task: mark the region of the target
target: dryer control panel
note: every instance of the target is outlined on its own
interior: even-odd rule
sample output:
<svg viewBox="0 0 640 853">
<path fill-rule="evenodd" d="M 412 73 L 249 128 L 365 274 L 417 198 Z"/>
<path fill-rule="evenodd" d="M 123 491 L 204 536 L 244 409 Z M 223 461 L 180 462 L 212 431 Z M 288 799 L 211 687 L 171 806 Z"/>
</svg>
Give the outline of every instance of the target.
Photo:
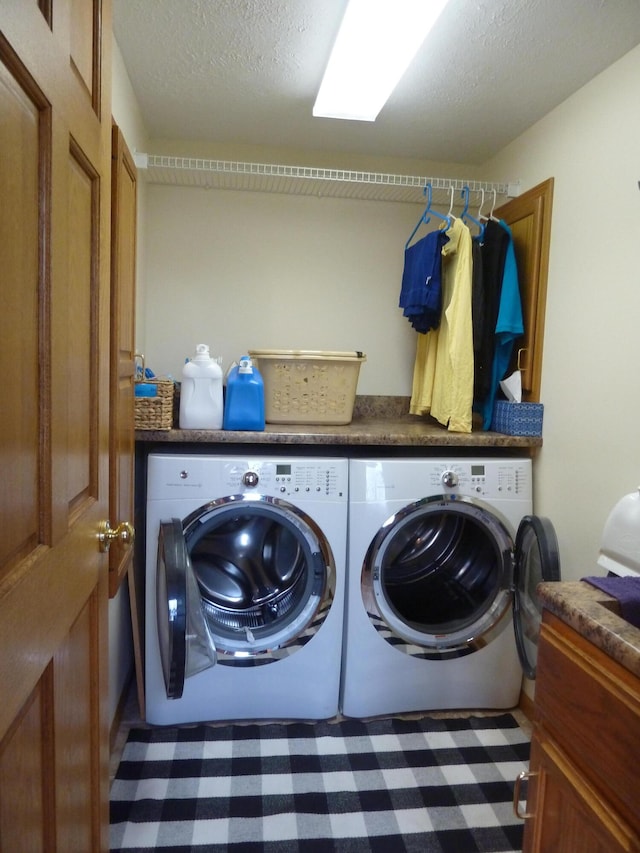
<svg viewBox="0 0 640 853">
<path fill-rule="evenodd" d="M 465 461 L 457 460 L 451 463 L 434 464 L 430 474 L 430 485 L 434 491 L 440 490 L 444 493 L 455 493 L 486 498 L 528 497 L 531 487 L 529 462 L 514 460 L 492 461 L 474 460 Z"/>
</svg>

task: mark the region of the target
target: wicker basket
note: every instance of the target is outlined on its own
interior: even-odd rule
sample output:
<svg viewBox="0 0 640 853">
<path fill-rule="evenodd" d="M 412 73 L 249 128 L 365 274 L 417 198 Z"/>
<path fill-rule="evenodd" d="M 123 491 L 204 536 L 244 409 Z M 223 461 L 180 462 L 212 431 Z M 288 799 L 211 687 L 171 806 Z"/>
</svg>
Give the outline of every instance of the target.
<svg viewBox="0 0 640 853">
<path fill-rule="evenodd" d="M 173 425 L 174 399 L 174 382 L 170 380 L 145 380 L 145 384 L 156 384 L 158 394 L 154 397 L 135 397 L 134 410 L 134 425 L 136 430 L 170 430 Z"/>
<path fill-rule="evenodd" d="M 361 352 L 310 351 L 298 350 L 249 350 L 249 356 L 256 361 L 264 382 L 265 416 L 267 423 L 345 425 L 351 422 L 360 367 L 367 357 Z"/>
</svg>

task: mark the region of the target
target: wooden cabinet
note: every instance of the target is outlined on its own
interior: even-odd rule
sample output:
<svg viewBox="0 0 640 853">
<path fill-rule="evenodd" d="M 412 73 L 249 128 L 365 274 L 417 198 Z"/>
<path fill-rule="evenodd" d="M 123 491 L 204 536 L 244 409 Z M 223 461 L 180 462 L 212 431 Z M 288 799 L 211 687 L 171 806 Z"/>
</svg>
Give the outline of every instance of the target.
<svg viewBox="0 0 640 853">
<path fill-rule="evenodd" d="M 640 810 L 638 792 L 640 780 L 640 680 L 549 612 L 544 611 L 539 648 L 535 703 L 535 718 L 531 752 L 529 790 L 523 852 L 528 853 L 616 853 L 620 851 L 640 851 Z"/>
</svg>

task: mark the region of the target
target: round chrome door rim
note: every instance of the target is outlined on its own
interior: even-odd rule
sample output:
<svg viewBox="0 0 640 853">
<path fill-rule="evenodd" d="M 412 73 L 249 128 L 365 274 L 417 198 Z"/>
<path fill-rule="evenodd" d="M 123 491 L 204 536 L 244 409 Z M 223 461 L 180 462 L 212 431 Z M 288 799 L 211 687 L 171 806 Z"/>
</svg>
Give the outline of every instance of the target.
<svg viewBox="0 0 640 853">
<path fill-rule="evenodd" d="M 294 528 L 306 552 L 307 572 L 315 576 L 306 578 L 306 598 L 302 595 L 300 608 L 283 617 L 283 625 L 278 627 L 276 619 L 268 632 L 261 628 L 255 632 L 242 628 L 228 630 L 224 635 L 218 630 L 223 626 L 211 617 L 216 606 L 203 598 L 203 609 L 218 652 L 218 663 L 230 665 L 243 662 L 270 663 L 301 649 L 322 626 L 330 610 L 335 594 L 335 563 L 330 547 L 318 525 L 301 509 L 279 498 L 252 493 L 227 496 L 213 500 L 203 505 L 183 520 L 184 536 L 188 543 L 199 525 L 206 526 L 208 521 L 246 513 L 258 516 L 264 515 Z M 313 554 L 319 554 L 319 564 L 314 571 L 311 559 Z"/>
<path fill-rule="evenodd" d="M 483 648 L 505 629 L 510 620 L 512 598 L 513 542 L 504 520 L 490 507 L 468 497 L 455 495 L 435 495 L 408 505 L 386 520 L 370 545 L 363 564 L 361 579 L 363 602 L 374 603 L 377 613 L 368 613 L 373 624 L 382 620 L 386 630 L 377 629 L 379 634 L 396 649 L 416 657 L 439 659 L 465 655 Z M 412 627 L 393 607 L 385 592 L 383 570 L 385 554 L 398 532 L 417 518 L 438 513 L 454 513 L 464 520 L 474 522 L 494 544 L 499 576 L 495 597 L 461 628 L 447 632 L 430 632 Z"/>
</svg>

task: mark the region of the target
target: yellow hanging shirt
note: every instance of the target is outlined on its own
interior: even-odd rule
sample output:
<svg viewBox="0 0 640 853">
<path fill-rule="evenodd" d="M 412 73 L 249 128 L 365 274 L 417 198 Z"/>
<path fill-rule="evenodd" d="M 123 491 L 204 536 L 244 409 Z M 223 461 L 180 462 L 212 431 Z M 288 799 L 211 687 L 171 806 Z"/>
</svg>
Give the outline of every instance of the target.
<svg viewBox="0 0 640 853">
<path fill-rule="evenodd" d="M 410 412 L 414 414 L 430 414 L 451 431 L 471 433 L 474 374 L 472 316 L 472 241 L 469 229 L 460 219 L 455 219 L 446 233 L 449 240 L 443 248 L 442 290 L 443 306 L 440 328 L 418 336 Z"/>
</svg>

